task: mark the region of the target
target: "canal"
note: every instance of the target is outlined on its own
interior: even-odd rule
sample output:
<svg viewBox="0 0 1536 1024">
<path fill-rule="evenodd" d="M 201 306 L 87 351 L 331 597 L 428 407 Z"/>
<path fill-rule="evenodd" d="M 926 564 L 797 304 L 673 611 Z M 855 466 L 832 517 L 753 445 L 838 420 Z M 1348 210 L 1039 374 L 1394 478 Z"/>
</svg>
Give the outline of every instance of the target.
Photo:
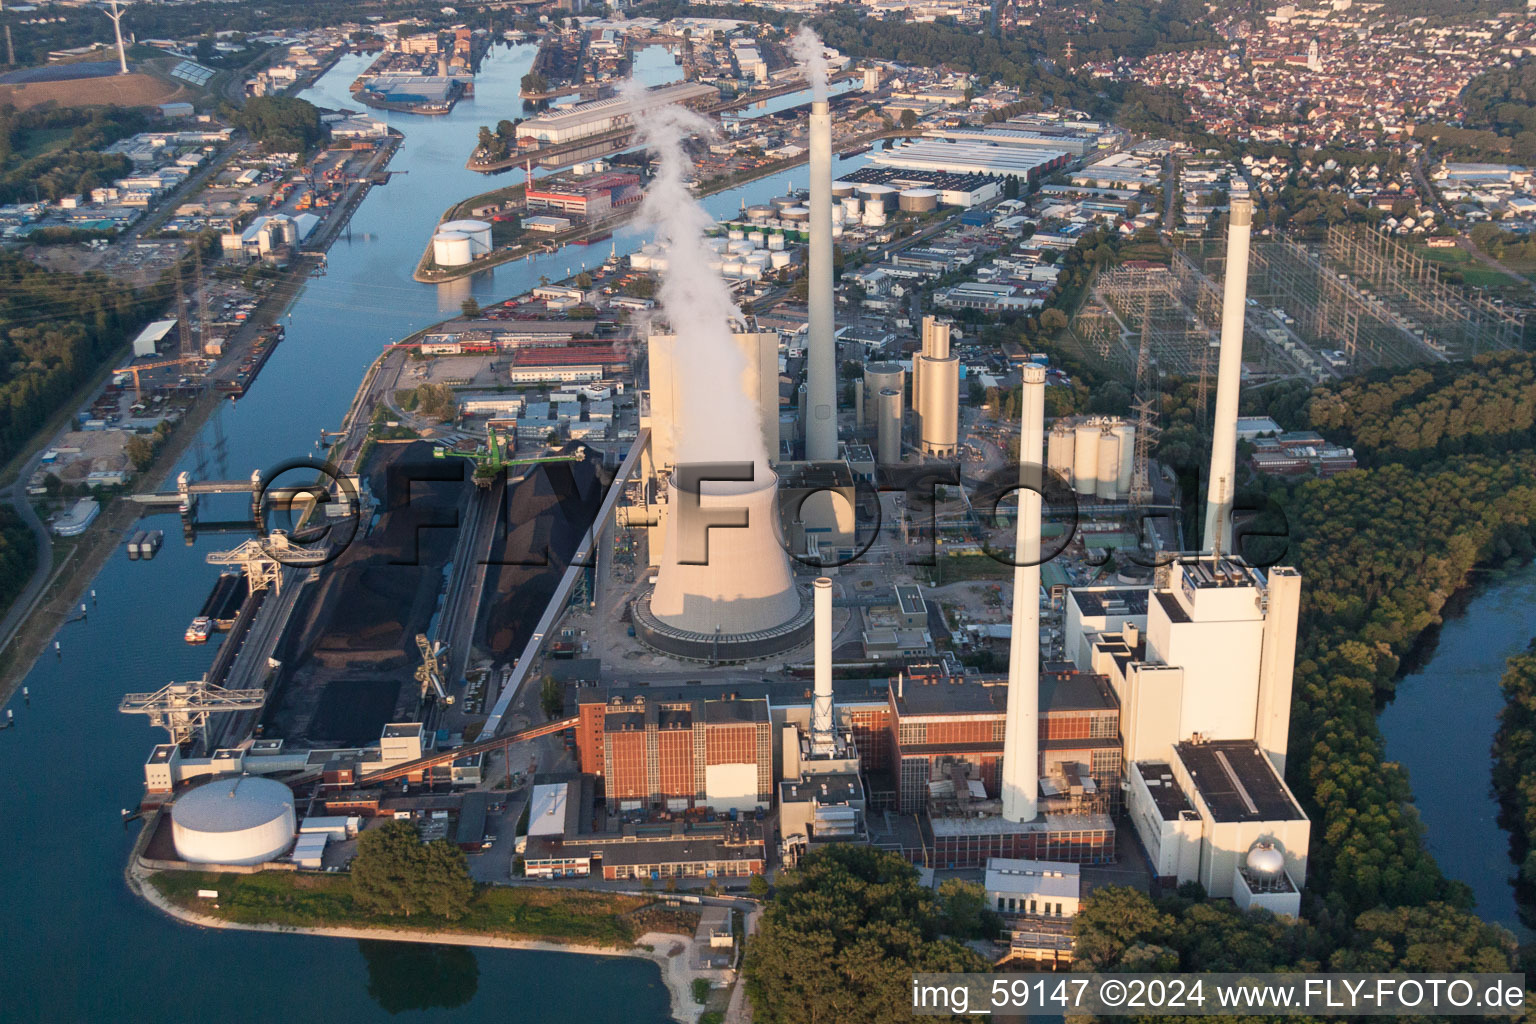
<svg viewBox="0 0 1536 1024">
<path fill-rule="evenodd" d="M 1427 662 L 1398 682 L 1395 698 L 1378 719 L 1386 741 L 1387 756 L 1407 768 L 1417 808 L 1427 830 L 1427 844 L 1445 874 L 1467 884 L 1476 896 L 1476 910 L 1480 917 L 1511 929 L 1524 942 L 1536 937 L 1520 923 L 1510 882 L 1516 869 L 1509 856 L 1508 834 L 1498 825 L 1498 804 L 1491 790 L 1491 746 L 1503 700 L 1499 684 L 1509 657 L 1523 650 L 1536 634 L 1536 564 L 1483 584 L 1463 609 L 1445 622 Z"/>
<path fill-rule="evenodd" d="M 122 877 L 135 832 L 120 825 L 120 809 L 137 805 L 143 761 L 162 733 L 115 710 L 121 695 L 201 676 L 214 648 L 187 646 L 180 637 L 218 574 L 204 556 L 238 542 L 238 537 L 203 536 L 183 547 L 176 517 L 162 515 L 143 525 L 164 528 L 169 541 L 153 561 L 130 562 L 120 549 L 93 582 L 86 619 L 62 627 L 57 657 L 50 649 L 24 681 L 32 696 L 10 701 L 18 727 L 1 732 L 0 860 L 11 872 L 0 920 L 0 1021 L 157 1020 L 166 1023 L 323 1017 L 333 1022 L 378 1021 L 382 1010 L 409 1022 L 473 1018 L 532 1022 L 561 1020 L 647 1024 L 669 1020 L 668 998 L 656 966 L 644 960 L 536 952 L 469 950 L 195 929 L 168 919 L 131 895 Z M 398 175 L 366 197 L 329 254 L 327 274 L 309 282 L 284 318 L 287 334 L 247 396 L 210 419 L 180 468 L 227 479 L 313 451 L 319 430 L 337 427 L 365 368 L 385 344 L 456 312 L 465 296 L 494 302 L 606 258 L 608 246 L 573 249 L 502 267 L 447 286 L 420 285 L 410 277 L 439 214 L 458 199 L 518 180 L 517 173 L 489 179 L 463 166 L 478 126 L 522 113 L 517 86 L 534 59 L 534 46 L 499 46 L 487 57 L 473 97 L 442 118 L 381 114 L 406 136 L 390 166 Z M 321 106 L 356 108 L 347 88 L 369 59 L 347 56 L 303 95 Z M 720 215 L 807 181 L 805 167 L 710 198 L 708 206 Z M 637 58 L 636 73 L 653 85 L 681 74 L 664 49 L 651 48 Z M 646 240 L 641 228 L 617 231 L 612 245 L 625 254 Z"/>
</svg>

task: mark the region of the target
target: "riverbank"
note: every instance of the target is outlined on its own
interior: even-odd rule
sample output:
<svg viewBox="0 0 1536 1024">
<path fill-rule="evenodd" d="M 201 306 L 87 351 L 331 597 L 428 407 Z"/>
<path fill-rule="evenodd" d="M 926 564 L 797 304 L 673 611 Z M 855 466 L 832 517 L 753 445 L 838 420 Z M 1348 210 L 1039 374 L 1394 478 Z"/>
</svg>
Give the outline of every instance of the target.
<svg viewBox="0 0 1536 1024">
<path fill-rule="evenodd" d="M 148 509 L 118 494 L 105 505 L 95 522 L 73 544 L 62 562 L 37 567 L 37 575 L 48 574 L 48 583 L 32 599 L 0 657 L 0 704 L 10 698 L 59 629 L 72 618 L 91 584 L 116 550 L 119 539 Z M 258 303 L 247 320 L 231 338 L 219 372 L 209 376 L 204 392 L 194 401 L 149 466 L 136 477 L 133 487 L 141 491 L 163 489 L 213 413 L 227 398 L 210 386 L 220 377 L 232 374 L 264 325 L 278 323 L 326 257 L 326 253 L 373 187 L 363 177 L 318 229 L 314 250 L 298 255 Z M 395 132 L 367 168 L 370 175 L 385 169 L 404 139 Z M 22 467 L 51 443 L 54 433 L 39 434 L 36 444 L 17 457 Z M 111 360 L 88 387 L 94 391 L 119 362 Z M 78 394 L 60 415 L 65 423 L 80 403 Z"/>
<path fill-rule="evenodd" d="M 446 929 L 428 929 L 393 926 L 367 927 L 340 925 L 306 925 L 241 921 L 193 910 L 173 900 L 156 883 L 156 873 L 143 869 L 135 855 L 124 874 L 130 890 L 163 913 L 183 923 L 203 928 L 349 939 L 463 946 L 480 948 L 552 952 L 605 957 L 632 957 L 656 962 L 671 1000 L 672 1015 L 683 1024 L 695 1024 L 704 1009 L 692 998 L 692 982 L 696 974 L 688 965 L 691 937 L 675 933 L 650 931 L 639 936 L 631 946 L 607 946 L 575 942 L 570 943 Z M 287 878 L 305 877 L 288 873 Z"/>
<path fill-rule="evenodd" d="M 417 282 L 439 284 L 470 276 L 506 263 L 529 257 L 552 247 L 557 248 L 611 232 L 631 219 L 637 211 L 637 206 L 632 206 L 601 221 L 574 228 L 566 232 L 541 237 L 536 242 L 489 254 L 483 258 L 462 266 L 445 268 L 436 266 L 433 257 L 433 242 L 429 236 L 413 277 Z M 761 180 L 808 163 L 808 154 L 766 164 L 749 172 L 717 179 L 695 193 L 698 199 L 702 199 Z M 526 185 L 520 184 L 479 194 L 458 202 L 446 210 L 436 223 L 457 219 L 461 211 L 519 195 Z M 869 146 L 882 139 L 905 137 L 910 131 L 883 130 L 841 141 L 836 149 L 843 151 Z"/>
</svg>

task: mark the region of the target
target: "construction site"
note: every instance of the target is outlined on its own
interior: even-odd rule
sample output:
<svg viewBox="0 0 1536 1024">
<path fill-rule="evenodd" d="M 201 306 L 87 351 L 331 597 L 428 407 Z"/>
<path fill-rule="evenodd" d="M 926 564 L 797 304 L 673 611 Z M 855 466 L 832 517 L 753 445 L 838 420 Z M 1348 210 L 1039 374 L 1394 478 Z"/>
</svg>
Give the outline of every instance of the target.
<svg viewBox="0 0 1536 1024">
<path fill-rule="evenodd" d="M 1310 245 L 1285 238 L 1252 242 L 1248 264 L 1243 355 L 1249 379 L 1295 377 L 1319 383 L 1378 367 L 1391 368 L 1461 359 L 1520 345 L 1526 314 L 1473 291 L 1443 283 L 1436 266 L 1408 246 L 1378 231 L 1341 225 L 1329 228 L 1323 243 Z M 1172 251 L 1168 265 L 1137 260 L 1099 274 L 1090 299 L 1072 321 L 1072 331 L 1085 354 L 1128 376 L 1143 351 L 1157 373 L 1207 380 L 1214 372 L 1227 255 L 1209 243 Z"/>
</svg>

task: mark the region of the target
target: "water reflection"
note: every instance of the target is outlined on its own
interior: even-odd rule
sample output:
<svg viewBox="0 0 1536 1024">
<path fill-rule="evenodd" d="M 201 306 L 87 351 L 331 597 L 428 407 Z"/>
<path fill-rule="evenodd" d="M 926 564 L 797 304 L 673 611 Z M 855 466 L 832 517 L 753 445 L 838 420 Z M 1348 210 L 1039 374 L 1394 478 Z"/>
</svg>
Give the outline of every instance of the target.
<svg viewBox="0 0 1536 1024">
<path fill-rule="evenodd" d="M 473 999 L 479 987 L 479 968 L 475 951 L 466 946 L 432 945 L 391 941 L 359 940 L 358 945 L 367 967 L 366 993 L 384 1010 L 392 1015 L 408 1011 L 459 1008 Z"/>
</svg>

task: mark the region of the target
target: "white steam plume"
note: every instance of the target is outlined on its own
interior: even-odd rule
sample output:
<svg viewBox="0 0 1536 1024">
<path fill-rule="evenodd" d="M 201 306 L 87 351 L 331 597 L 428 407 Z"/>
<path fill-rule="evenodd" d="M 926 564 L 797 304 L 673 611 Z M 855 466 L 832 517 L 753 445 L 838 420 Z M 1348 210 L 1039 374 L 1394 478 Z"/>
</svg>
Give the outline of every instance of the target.
<svg viewBox="0 0 1536 1024">
<path fill-rule="evenodd" d="M 652 226 L 668 261 L 658 291 L 659 305 L 675 336 L 672 358 L 678 384 L 677 421 L 671 425 L 677 462 L 750 461 L 756 463 L 759 480 L 768 471 L 768 453 L 763 450 L 761 416 L 756 393 L 747 389 L 749 365 L 731 330 L 744 319 L 720 273 L 708 265 L 717 255 L 704 239 L 715 220 L 689 192 L 686 182 L 694 169 L 683 142 L 690 135 L 713 135 L 714 128 L 704 116 L 674 105 L 644 107 L 646 87 L 632 80 L 619 93 L 635 106 L 639 140 L 656 158 L 656 170 L 639 211 L 640 223 Z"/>
<path fill-rule="evenodd" d="M 829 98 L 828 76 L 829 72 L 823 42 L 814 30 L 807 24 L 802 24 L 790 43 L 790 49 L 797 62 L 801 65 L 812 90 L 813 101 L 825 101 Z"/>
</svg>

